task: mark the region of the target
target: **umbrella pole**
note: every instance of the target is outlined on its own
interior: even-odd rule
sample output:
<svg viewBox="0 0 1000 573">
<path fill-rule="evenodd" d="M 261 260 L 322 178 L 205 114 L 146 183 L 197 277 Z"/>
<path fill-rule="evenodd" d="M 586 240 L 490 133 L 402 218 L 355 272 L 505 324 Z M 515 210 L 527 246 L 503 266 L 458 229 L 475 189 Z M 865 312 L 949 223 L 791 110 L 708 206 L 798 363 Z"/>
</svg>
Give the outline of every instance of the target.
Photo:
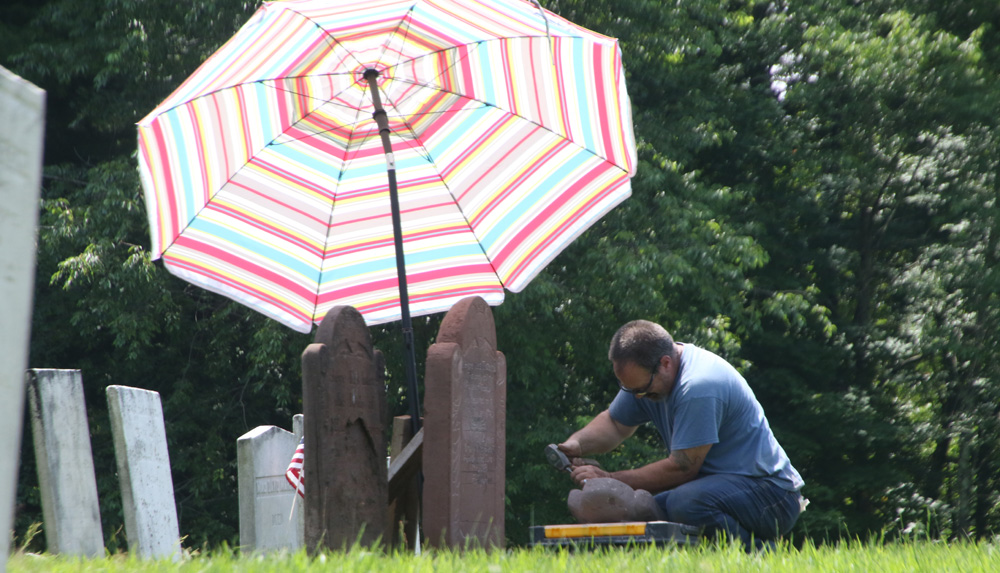
<svg viewBox="0 0 1000 573">
<path fill-rule="evenodd" d="M 390 131 L 388 126 L 387 115 L 382 105 L 377 84 L 379 73 L 377 69 L 367 69 L 364 74 L 370 88 L 374 107 L 373 118 L 377 123 L 386 159 L 389 184 L 390 198 L 401 308 L 401 323 L 405 349 L 404 364 L 409 396 L 411 424 L 414 437 L 420 429 L 420 412 L 415 360 L 414 338 L 409 306 L 408 292 L 406 276 L 395 164 L 389 137 Z"/>
</svg>

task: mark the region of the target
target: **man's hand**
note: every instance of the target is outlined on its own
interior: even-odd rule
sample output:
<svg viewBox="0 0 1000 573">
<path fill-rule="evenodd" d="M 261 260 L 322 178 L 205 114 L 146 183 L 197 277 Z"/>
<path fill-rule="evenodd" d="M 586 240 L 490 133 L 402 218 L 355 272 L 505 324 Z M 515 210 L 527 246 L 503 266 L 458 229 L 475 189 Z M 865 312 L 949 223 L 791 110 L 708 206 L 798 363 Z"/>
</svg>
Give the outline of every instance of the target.
<svg viewBox="0 0 1000 573">
<path fill-rule="evenodd" d="M 583 486 L 588 479 L 599 478 L 608 478 L 613 477 L 611 473 L 592 465 L 584 465 L 580 466 L 575 466 L 572 472 L 571 477 L 577 485 Z"/>
<path fill-rule="evenodd" d="M 571 437 L 571 438 L 562 443 L 557 445 L 558 449 L 564 453 L 571 460 L 582 457 L 583 455 L 582 449 L 579 441 Z"/>
</svg>

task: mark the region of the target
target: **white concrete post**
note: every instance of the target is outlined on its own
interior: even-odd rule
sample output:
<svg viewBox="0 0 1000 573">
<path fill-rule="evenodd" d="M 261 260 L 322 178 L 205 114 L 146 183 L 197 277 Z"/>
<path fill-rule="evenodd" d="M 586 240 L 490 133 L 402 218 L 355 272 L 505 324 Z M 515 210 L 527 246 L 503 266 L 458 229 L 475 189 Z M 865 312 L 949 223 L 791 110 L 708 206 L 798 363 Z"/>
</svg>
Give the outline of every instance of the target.
<svg viewBox="0 0 1000 573">
<path fill-rule="evenodd" d="M 5 304 L 0 319 L 0 403 L 0 534 L 3 553 L 0 563 L 0 572 L 5 570 L 10 541 L 18 469 L 24 399 L 25 371 L 27 367 L 35 268 L 36 230 L 38 216 L 43 146 L 45 95 L 44 91 L 0 67 L 0 194 L 0 299 Z"/>
<path fill-rule="evenodd" d="M 44 529 L 48 552 L 89 557 L 103 556 L 105 551 L 82 378 L 79 370 L 29 370 L 28 390 L 33 438 L 44 520 Z"/>
<path fill-rule="evenodd" d="M 129 550 L 144 558 L 158 559 L 168 557 L 177 560 L 180 556 L 179 532 L 173 485 L 160 397 L 157 392 L 121 386 L 107 386 L 107 394 L 119 479 L 121 486 L 126 533 L 129 543 Z"/>
</svg>

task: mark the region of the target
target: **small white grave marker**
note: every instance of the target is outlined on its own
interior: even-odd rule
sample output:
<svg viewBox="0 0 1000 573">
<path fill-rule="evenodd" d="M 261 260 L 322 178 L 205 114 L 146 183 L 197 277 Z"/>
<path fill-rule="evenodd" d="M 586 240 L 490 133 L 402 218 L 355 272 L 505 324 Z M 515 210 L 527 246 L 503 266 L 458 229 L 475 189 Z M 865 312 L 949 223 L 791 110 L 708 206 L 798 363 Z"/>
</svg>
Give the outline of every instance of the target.
<svg viewBox="0 0 1000 573">
<path fill-rule="evenodd" d="M 300 439 L 293 433 L 274 426 L 259 426 L 237 439 L 240 518 L 240 544 L 243 551 L 264 551 L 281 549 L 296 550 L 302 546 L 304 528 L 303 509 L 300 500 L 296 500 L 296 492 L 286 479 L 285 472 Z"/>
<path fill-rule="evenodd" d="M 104 555 L 104 545 L 90 437 L 80 370 L 29 370 L 28 387 L 32 430 L 41 495 L 47 550 L 52 553 L 92 557 Z"/>
<path fill-rule="evenodd" d="M 157 392 L 121 386 L 108 386 L 106 390 L 111 420 L 129 549 L 141 557 L 157 559 L 167 557 L 178 559 L 180 555 L 179 532 L 167 444 L 160 398 Z"/>
</svg>

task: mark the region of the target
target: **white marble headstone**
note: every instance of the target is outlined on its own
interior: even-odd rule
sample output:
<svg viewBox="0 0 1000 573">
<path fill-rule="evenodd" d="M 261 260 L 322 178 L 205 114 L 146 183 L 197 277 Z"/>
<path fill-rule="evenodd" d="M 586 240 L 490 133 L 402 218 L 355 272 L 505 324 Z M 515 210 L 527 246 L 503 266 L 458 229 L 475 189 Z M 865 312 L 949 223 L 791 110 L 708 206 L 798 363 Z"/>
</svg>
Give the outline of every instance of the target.
<svg viewBox="0 0 1000 573">
<path fill-rule="evenodd" d="M 0 548 L 3 552 L 0 564 L 5 566 L 9 546 L 17 479 L 24 398 L 24 381 L 29 346 L 36 243 L 36 227 L 38 218 L 44 129 L 45 92 L 0 66 L 0 299 L 5 304 L 0 319 L 0 403 L 0 539 Z"/>
<path fill-rule="evenodd" d="M 285 549 L 293 551 L 302 546 L 304 526 L 302 501 L 286 479 L 285 472 L 300 439 L 292 432 L 273 426 L 259 426 L 237 439 L 240 520 L 240 545 L 243 552 Z"/>
<path fill-rule="evenodd" d="M 180 558 L 179 531 L 167 443 L 160 398 L 157 392 L 115 385 L 106 388 L 123 504 L 125 525 L 129 551 L 143 558 Z"/>
<path fill-rule="evenodd" d="M 103 556 L 105 551 L 87 415 L 81 373 L 76 370 L 39 369 L 28 372 L 28 390 L 33 438 L 44 520 L 43 528 L 46 538 L 48 552 L 89 557 Z"/>
</svg>

